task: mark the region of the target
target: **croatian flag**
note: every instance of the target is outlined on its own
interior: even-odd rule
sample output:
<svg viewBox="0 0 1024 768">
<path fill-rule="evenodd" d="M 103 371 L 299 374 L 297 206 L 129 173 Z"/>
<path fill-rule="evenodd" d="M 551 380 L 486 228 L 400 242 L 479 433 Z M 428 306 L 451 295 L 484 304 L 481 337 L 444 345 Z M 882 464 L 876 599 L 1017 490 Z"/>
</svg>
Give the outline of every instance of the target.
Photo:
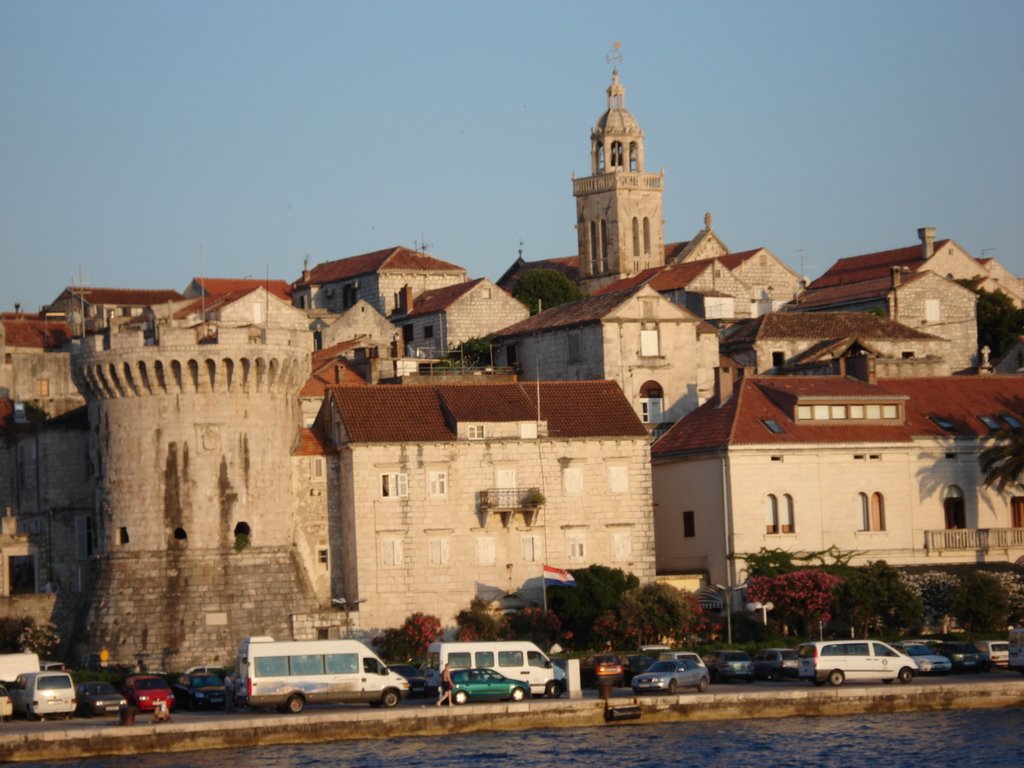
<svg viewBox="0 0 1024 768">
<path fill-rule="evenodd" d="M 576 583 L 574 578 L 568 571 L 545 565 L 543 566 L 544 586 L 564 586 L 575 587 Z"/>
</svg>

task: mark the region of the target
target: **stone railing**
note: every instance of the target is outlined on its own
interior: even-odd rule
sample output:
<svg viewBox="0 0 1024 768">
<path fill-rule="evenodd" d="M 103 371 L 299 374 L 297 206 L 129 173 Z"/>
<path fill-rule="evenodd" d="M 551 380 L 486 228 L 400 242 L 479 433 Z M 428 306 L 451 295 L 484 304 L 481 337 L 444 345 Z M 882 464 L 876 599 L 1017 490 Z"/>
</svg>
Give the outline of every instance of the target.
<svg viewBox="0 0 1024 768">
<path fill-rule="evenodd" d="M 531 488 L 496 488 L 479 491 L 479 502 L 481 511 L 485 514 L 491 512 L 497 513 L 500 517 L 503 526 L 507 528 L 517 512 L 522 514 L 524 523 L 528 527 L 532 525 L 535 516 L 539 509 L 546 501 L 539 487 Z"/>
<path fill-rule="evenodd" d="M 925 548 L 930 551 L 953 550 L 974 550 L 978 551 L 1020 549 L 1024 549 L 1024 528 L 970 529 L 954 529 L 925 531 Z"/>
<path fill-rule="evenodd" d="M 662 189 L 663 181 L 661 174 L 641 172 L 617 172 L 597 175 L 573 180 L 573 191 L 574 195 L 588 194 L 616 189 L 641 189 L 658 191 Z"/>
</svg>

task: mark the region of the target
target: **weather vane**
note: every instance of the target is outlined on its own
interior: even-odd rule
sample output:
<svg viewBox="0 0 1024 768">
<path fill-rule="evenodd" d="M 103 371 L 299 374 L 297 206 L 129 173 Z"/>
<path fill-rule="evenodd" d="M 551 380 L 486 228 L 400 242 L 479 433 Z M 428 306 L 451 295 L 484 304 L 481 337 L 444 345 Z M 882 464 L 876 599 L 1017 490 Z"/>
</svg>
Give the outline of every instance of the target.
<svg viewBox="0 0 1024 768">
<path fill-rule="evenodd" d="M 607 55 L 606 58 L 607 63 L 612 64 L 617 69 L 623 60 L 623 57 L 621 51 L 621 42 L 615 41 L 612 48 Z"/>
</svg>

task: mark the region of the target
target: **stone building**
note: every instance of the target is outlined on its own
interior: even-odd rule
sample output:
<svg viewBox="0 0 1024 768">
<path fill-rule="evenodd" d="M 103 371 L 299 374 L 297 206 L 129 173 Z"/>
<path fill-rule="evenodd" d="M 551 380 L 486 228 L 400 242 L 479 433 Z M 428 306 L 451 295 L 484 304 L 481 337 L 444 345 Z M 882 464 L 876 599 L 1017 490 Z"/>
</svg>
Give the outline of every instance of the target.
<svg viewBox="0 0 1024 768">
<path fill-rule="evenodd" d="M 75 336 L 101 332 L 113 326 L 139 318 L 147 308 L 154 305 L 180 301 L 184 298 L 178 291 L 163 289 L 137 289 L 93 288 L 81 286 L 73 286 L 65 289 L 47 308 L 46 313 L 53 317 L 63 316 Z"/>
<path fill-rule="evenodd" d="M 445 627 L 453 627 L 455 616 L 477 596 L 506 608 L 541 603 L 542 568 L 545 563 L 566 568 L 601 564 L 635 573 L 645 583 L 653 578 L 648 436 L 614 382 L 594 381 L 482 385 L 341 387 L 329 389 L 317 426 L 337 449 L 338 473 L 327 492 L 338 498 L 329 523 L 335 598 L 355 607 L 351 618 L 360 634 L 399 625 L 413 612 L 425 610 L 440 617 Z"/>
<path fill-rule="evenodd" d="M 577 215 L 577 232 L 580 282 L 585 291 L 591 292 L 611 282 L 664 263 L 664 223 L 662 211 L 663 173 L 649 173 L 645 171 L 644 133 L 625 105 L 625 87 L 619 82 L 618 72 L 614 69 L 611 83 L 607 90 L 607 108 L 598 119 L 591 133 L 590 150 L 590 176 L 572 179 Z"/>
<path fill-rule="evenodd" d="M 484 277 L 464 283 L 422 292 L 414 298 L 408 309 L 402 308 L 392 318 L 395 325 L 401 329 L 401 338 L 405 356 L 438 358 L 465 341 L 486 336 L 502 328 L 529 317 L 529 308 Z"/>
<path fill-rule="evenodd" d="M 362 299 L 386 317 L 411 305 L 411 299 L 422 292 L 465 282 L 467 278 L 465 269 L 425 254 L 401 246 L 319 264 L 312 269 L 304 268 L 301 278 L 292 285 L 292 300 L 294 305 L 303 309 L 324 309 L 337 313 L 348 309 Z"/>
<path fill-rule="evenodd" d="M 778 374 L 801 373 L 845 375 L 847 366 L 866 356 L 871 358 L 876 375 L 881 377 L 950 375 L 949 341 L 867 312 L 818 312 L 812 313 L 772 312 L 733 326 L 721 334 L 719 346 L 722 356 L 730 359 L 733 365 L 756 374 L 767 373 Z"/>
<path fill-rule="evenodd" d="M 18 312 L 4 314 L 0 318 L 0 396 L 34 407 L 51 416 L 56 416 L 84 405 L 84 400 L 72 381 L 70 369 L 71 328 L 61 317 L 49 317 L 44 313 L 29 315 Z"/>
<path fill-rule="evenodd" d="M 617 383 L 643 422 L 654 431 L 690 412 L 711 394 L 719 350 L 716 330 L 685 309 L 669 301 L 648 285 L 633 289 L 603 294 L 553 308 L 496 332 L 496 364 L 518 368 L 521 380 L 610 380 Z"/>
<path fill-rule="evenodd" d="M 861 380 L 847 376 L 771 377 L 747 376 L 684 419 L 652 446 L 658 576 L 673 576 L 692 587 L 707 584 L 740 585 L 746 578 L 744 558 L 765 548 L 805 554 L 834 549 L 857 565 L 881 559 L 892 565 L 1013 562 L 1024 556 L 1024 497 L 1009 489 L 1003 494 L 983 484 L 977 456 L 998 429 L 1024 424 L 1024 378 L 1009 376 L 963 376 Z"/>
</svg>

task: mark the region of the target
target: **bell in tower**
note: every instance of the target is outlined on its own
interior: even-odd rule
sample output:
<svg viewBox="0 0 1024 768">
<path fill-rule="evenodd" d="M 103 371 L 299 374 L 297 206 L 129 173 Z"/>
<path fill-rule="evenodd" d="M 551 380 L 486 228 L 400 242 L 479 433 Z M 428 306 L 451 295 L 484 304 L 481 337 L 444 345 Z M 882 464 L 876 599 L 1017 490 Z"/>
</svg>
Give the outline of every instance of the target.
<svg viewBox="0 0 1024 768">
<path fill-rule="evenodd" d="M 591 133 L 591 176 L 573 179 L 573 194 L 576 199 L 579 258 L 581 281 L 585 290 L 592 292 L 609 283 L 664 263 L 664 247 L 662 205 L 663 173 L 653 174 L 644 172 L 644 135 L 635 119 L 625 106 L 625 90 L 616 67 L 607 91 L 607 109 L 598 119 Z"/>
</svg>

